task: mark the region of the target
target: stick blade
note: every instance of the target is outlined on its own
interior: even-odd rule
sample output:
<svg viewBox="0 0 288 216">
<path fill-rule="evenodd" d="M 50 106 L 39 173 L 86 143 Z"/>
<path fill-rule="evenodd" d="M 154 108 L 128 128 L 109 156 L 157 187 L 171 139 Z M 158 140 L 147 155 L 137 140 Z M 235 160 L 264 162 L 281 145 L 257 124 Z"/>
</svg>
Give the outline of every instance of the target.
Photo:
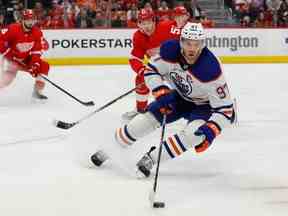
<svg viewBox="0 0 288 216">
<path fill-rule="evenodd" d="M 55 124 L 56 127 L 67 130 L 68 129 L 69 129 L 75 125 L 77 124 L 75 123 L 69 123 L 61 121 L 56 120 L 54 124 Z"/>
<path fill-rule="evenodd" d="M 92 101 L 87 101 L 89 102 L 84 102 L 83 105 L 88 106 L 94 106 L 96 104 Z"/>
</svg>

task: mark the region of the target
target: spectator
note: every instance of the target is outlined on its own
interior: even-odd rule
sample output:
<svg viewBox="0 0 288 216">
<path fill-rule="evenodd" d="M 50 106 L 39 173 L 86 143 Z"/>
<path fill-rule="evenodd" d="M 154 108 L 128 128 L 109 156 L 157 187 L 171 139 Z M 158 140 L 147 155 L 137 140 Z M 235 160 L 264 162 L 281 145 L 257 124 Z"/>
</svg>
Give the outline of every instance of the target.
<svg viewBox="0 0 288 216">
<path fill-rule="evenodd" d="M 46 19 L 43 27 L 46 28 L 55 29 L 64 28 L 63 15 L 63 8 L 59 5 L 57 0 L 53 0 L 52 4 L 52 8 L 50 9 L 48 13 L 48 17 Z"/>
<path fill-rule="evenodd" d="M 167 20 L 171 19 L 170 18 L 171 12 L 168 6 L 166 1 L 162 1 L 160 6 L 157 10 L 157 14 L 158 20 L 162 21 Z"/>
<path fill-rule="evenodd" d="M 123 2 L 124 6 L 123 5 L 122 9 L 128 11 L 129 10 L 134 6 L 132 5 L 137 5 L 138 4 L 138 0 L 123 0 L 124 4 Z"/>
<path fill-rule="evenodd" d="M 15 22 L 20 22 L 21 20 L 21 16 L 22 16 L 21 12 L 23 8 L 23 7 L 22 3 L 18 2 L 18 3 L 14 5 L 13 17 Z"/>
<path fill-rule="evenodd" d="M 77 0 L 77 5 L 80 7 L 84 7 L 89 8 L 87 7 L 93 8 L 94 12 L 96 9 L 96 0 Z"/>
<path fill-rule="evenodd" d="M 104 13 L 100 10 L 96 10 L 96 15 L 95 17 L 93 26 L 96 27 L 106 27 L 107 25 L 107 24 Z"/>
<path fill-rule="evenodd" d="M 7 25 L 15 22 L 14 15 L 14 5 L 18 4 L 18 1 L 16 0 L 10 0 L 12 1 L 7 1 L 5 5 L 6 6 L 5 17 L 5 24 Z"/>
<path fill-rule="evenodd" d="M 127 11 L 127 27 L 130 28 L 136 28 L 137 26 L 137 18 L 138 10 L 136 4 L 132 4 L 131 9 Z"/>
<path fill-rule="evenodd" d="M 5 26 L 5 18 L 4 14 L 0 14 L 0 30 L 4 28 Z"/>
<path fill-rule="evenodd" d="M 93 24 L 91 18 L 89 18 L 87 14 L 87 10 L 84 6 L 80 7 L 80 11 L 76 18 L 76 27 L 79 28 L 92 28 L 93 26 Z"/>
<path fill-rule="evenodd" d="M 277 12 L 277 18 L 278 16 L 277 22 L 277 26 L 280 27 L 287 27 L 288 10 L 288 5 L 286 1 L 285 0 L 281 0 L 280 6 Z"/>
<path fill-rule="evenodd" d="M 146 2 L 144 6 L 144 9 L 148 10 L 153 11 L 153 10 L 152 6 L 150 2 Z"/>
<path fill-rule="evenodd" d="M 280 0 L 266 0 L 267 10 L 271 12 L 273 19 L 273 26 L 277 26 L 278 20 L 278 15 L 277 13 L 280 8 L 281 3 Z"/>
<path fill-rule="evenodd" d="M 249 22 L 250 22 L 249 11 L 249 2 L 246 0 L 236 0 L 235 3 L 235 13 L 238 24 L 239 22 L 242 25 L 244 17 L 246 17 L 246 22 L 248 19 L 247 17 L 249 17 Z"/>
<path fill-rule="evenodd" d="M 87 8 L 87 14 L 88 18 L 92 21 L 93 24 L 96 16 L 96 9 L 95 11 L 93 5 L 89 4 L 91 5 L 89 5 L 85 8 Z"/>
<path fill-rule="evenodd" d="M 271 11 L 269 10 L 265 10 L 264 13 L 264 18 L 267 23 L 267 27 L 273 27 L 273 15 Z"/>
<path fill-rule="evenodd" d="M 34 12 L 35 18 L 38 24 L 38 25 L 42 27 L 44 24 L 46 17 L 47 14 L 46 13 L 41 2 L 36 2 L 34 8 Z"/>
<path fill-rule="evenodd" d="M 249 15 L 244 15 L 243 18 L 242 18 L 240 23 L 241 27 L 247 27 L 245 28 L 250 27 L 252 26 L 251 23 L 251 19 Z"/>
<path fill-rule="evenodd" d="M 202 12 L 202 17 L 201 15 L 200 21 L 203 27 L 206 28 L 210 28 L 215 27 L 215 24 L 213 20 L 207 18 L 209 17 L 205 16 L 207 15 Z"/>
<path fill-rule="evenodd" d="M 118 28 L 125 27 L 126 27 L 126 12 L 121 10 L 120 11 L 120 7 L 119 9 L 115 11 L 112 13 L 111 22 L 111 26 L 114 27 Z"/>
<path fill-rule="evenodd" d="M 264 11 L 260 11 L 255 21 L 255 27 L 260 28 L 271 27 L 272 25 L 272 19 L 268 20 L 270 19 L 267 19 L 267 18 Z"/>
<path fill-rule="evenodd" d="M 64 28 L 74 28 L 75 26 L 75 15 L 71 9 L 72 7 L 72 3 L 68 0 L 63 0 L 62 6 L 63 12 L 63 22 Z"/>
<path fill-rule="evenodd" d="M 77 5 L 75 1 L 72 1 L 71 3 L 71 7 L 68 7 L 67 12 L 69 14 L 71 14 L 71 16 L 74 16 L 74 20 L 76 20 L 77 15 L 79 14 L 80 10 L 79 6 Z"/>
<path fill-rule="evenodd" d="M 224 0 L 224 6 L 225 16 L 228 17 L 232 17 L 234 13 L 235 9 L 235 7 L 234 0 Z"/>
<path fill-rule="evenodd" d="M 195 19 L 196 20 L 200 20 L 201 16 L 202 9 L 201 9 L 197 0 L 191 0 L 187 2 L 186 2 L 185 6 L 187 9 L 190 15 L 190 17 Z"/>
</svg>

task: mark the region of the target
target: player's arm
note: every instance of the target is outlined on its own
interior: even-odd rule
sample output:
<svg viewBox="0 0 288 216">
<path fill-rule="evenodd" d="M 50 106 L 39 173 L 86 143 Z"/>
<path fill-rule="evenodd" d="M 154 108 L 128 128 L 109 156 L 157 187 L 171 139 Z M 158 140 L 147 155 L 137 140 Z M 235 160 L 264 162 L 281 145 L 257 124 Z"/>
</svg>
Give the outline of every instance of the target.
<svg viewBox="0 0 288 216">
<path fill-rule="evenodd" d="M 32 76 L 36 77 L 41 71 L 41 58 L 43 46 L 42 47 L 43 35 L 40 29 L 34 34 L 34 45 L 31 50 L 30 53 L 30 59 L 31 59 L 28 64 L 28 69 Z"/>
<path fill-rule="evenodd" d="M 7 57 L 7 55 L 10 51 L 11 53 L 10 42 L 12 38 L 11 29 L 9 25 L 8 28 L 5 28 L 1 30 L 0 39 L 0 53 L 5 57 Z"/>
<path fill-rule="evenodd" d="M 180 47 L 179 46 L 179 42 L 174 40 L 170 40 L 163 43 L 160 47 L 160 54 L 152 58 L 151 59 L 148 64 L 148 67 L 144 74 L 145 80 L 145 82 L 148 87 L 153 92 L 151 93 L 156 93 L 160 88 L 160 90 L 164 88 L 168 89 L 168 87 L 164 84 L 163 79 L 163 77 L 170 73 L 170 63 L 175 63 L 179 52 Z"/>
<path fill-rule="evenodd" d="M 203 137 L 203 142 L 196 146 L 195 149 L 198 152 L 202 152 L 206 150 L 212 143 L 215 138 L 219 135 L 224 128 L 230 125 L 234 122 L 235 114 L 233 108 L 233 103 L 230 96 L 228 86 L 222 73 L 217 79 L 204 84 L 207 91 L 210 104 L 212 108 L 212 114 L 206 123 L 201 126 L 196 130 L 195 135 Z"/>
<path fill-rule="evenodd" d="M 147 67 L 144 73 L 145 82 L 147 86 L 152 92 L 153 94 L 157 92 L 160 89 L 165 88 L 169 88 L 164 84 L 163 80 L 163 76 L 165 76 L 168 72 L 169 74 L 169 67 L 166 61 L 161 58 L 162 57 L 158 55 L 154 57 L 148 62 Z"/>
<path fill-rule="evenodd" d="M 224 128 L 232 124 L 234 120 L 234 116 L 233 103 L 229 92 L 229 88 L 223 74 L 218 78 L 218 79 L 212 82 L 207 84 L 206 88 L 209 96 L 208 95 L 211 107 L 213 111 L 212 115 L 209 120 L 214 122 L 218 125 L 220 129 Z"/>
<path fill-rule="evenodd" d="M 132 69 L 138 74 L 140 74 L 144 72 L 145 66 L 143 60 L 144 62 L 144 59 L 146 51 L 143 47 L 143 41 L 141 40 L 142 39 L 136 36 L 138 35 L 134 35 L 133 38 L 133 47 L 131 51 L 129 59 L 129 63 Z"/>
<path fill-rule="evenodd" d="M 173 103 L 175 99 L 175 95 L 173 91 L 163 82 L 165 75 L 169 73 L 169 63 L 164 60 L 159 56 L 156 56 L 148 63 L 144 73 L 145 82 L 149 89 L 151 90 L 154 97 L 157 102 L 159 111 L 163 114 L 168 114 L 172 111 L 171 108 L 171 103 Z"/>
<path fill-rule="evenodd" d="M 17 64 L 21 65 L 23 64 L 22 61 L 24 60 L 25 56 L 20 52 L 15 49 L 12 48 L 11 45 L 12 44 L 14 39 L 14 35 L 17 35 L 19 30 L 18 31 L 17 25 L 12 24 L 10 25 L 9 25 L 7 29 L 3 29 L 1 32 L 0 39 L 0 52 L 4 58 Z"/>
</svg>

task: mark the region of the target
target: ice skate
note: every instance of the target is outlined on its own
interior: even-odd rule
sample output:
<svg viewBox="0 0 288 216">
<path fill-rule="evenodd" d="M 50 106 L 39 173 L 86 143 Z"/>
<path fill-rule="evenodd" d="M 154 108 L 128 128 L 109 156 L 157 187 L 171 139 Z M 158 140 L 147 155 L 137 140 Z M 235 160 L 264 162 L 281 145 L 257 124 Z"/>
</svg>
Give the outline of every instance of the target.
<svg viewBox="0 0 288 216">
<path fill-rule="evenodd" d="M 32 94 L 32 98 L 38 100 L 43 100 L 44 101 L 48 99 L 49 98 L 35 89 L 34 90 Z"/>
<path fill-rule="evenodd" d="M 151 169 L 152 169 L 155 162 L 151 156 L 151 152 L 155 150 L 157 148 L 154 146 L 152 146 L 148 152 L 144 154 L 144 156 L 140 159 L 136 165 L 137 167 L 137 172 L 136 172 L 138 177 L 141 178 L 147 178 L 149 177 L 151 173 Z"/>
<path fill-rule="evenodd" d="M 99 150 L 90 157 L 91 162 L 96 166 L 99 167 L 107 160 L 108 160 L 109 157 L 108 156 L 104 151 L 100 150 Z"/>
</svg>

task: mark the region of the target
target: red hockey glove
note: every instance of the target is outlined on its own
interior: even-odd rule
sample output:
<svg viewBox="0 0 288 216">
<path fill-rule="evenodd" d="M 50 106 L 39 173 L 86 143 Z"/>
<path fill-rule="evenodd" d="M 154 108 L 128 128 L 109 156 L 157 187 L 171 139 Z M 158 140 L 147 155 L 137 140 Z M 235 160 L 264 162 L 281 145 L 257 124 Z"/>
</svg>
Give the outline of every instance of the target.
<svg viewBox="0 0 288 216">
<path fill-rule="evenodd" d="M 40 68 L 40 63 L 38 62 L 34 62 L 30 67 L 28 71 L 29 71 L 30 74 L 34 77 L 36 77 L 41 73 Z"/>
</svg>

